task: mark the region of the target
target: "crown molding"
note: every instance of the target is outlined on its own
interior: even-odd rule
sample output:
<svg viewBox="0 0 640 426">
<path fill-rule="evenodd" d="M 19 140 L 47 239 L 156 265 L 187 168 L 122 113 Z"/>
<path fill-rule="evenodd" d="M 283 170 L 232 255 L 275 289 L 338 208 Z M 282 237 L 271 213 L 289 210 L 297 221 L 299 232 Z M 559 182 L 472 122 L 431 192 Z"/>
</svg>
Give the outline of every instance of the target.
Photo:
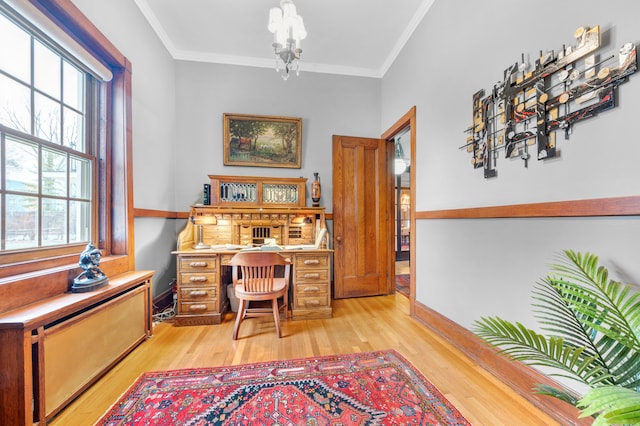
<svg viewBox="0 0 640 426">
<path fill-rule="evenodd" d="M 136 4 L 171 56 L 176 60 L 244 66 L 264 68 L 274 68 L 274 59 L 270 59 L 255 57 L 219 54 L 208 52 L 181 50 L 176 48 L 172 40 L 149 5 L 148 0 L 133 0 Z M 373 78 L 381 79 L 393 63 L 400 52 L 428 11 L 433 4 L 435 0 L 423 0 L 420 6 L 389 54 L 380 69 L 355 67 L 317 63 L 300 62 L 300 71 L 309 72 Z"/>
<path fill-rule="evenodd" d="M 206 63 L 215 63 L 229 65 L 234 65 L 274 69 L 275 59 L 271 59 L 242 56 L 215 54 L 208 52 L 189 51 L 177 50 L 172 55 L 175 60 L 190 61 Z M 309 72 L 374 78 L 381 78 L 382 76 L 379 71 L 374 69 L 350 67 L 332 65 L 315 63 L 300 62 L 300 72 Z"/>
<path fill-rule="evenodd" d="M 429 10 L 433 4 L 435 0 L 423 0 L 420 6 L 403 32 L 384 62 L 379 73 L 382 78 L 391 66 L 406 44 L 413 33 Z"/>
<path fill-rule="evenodd" d="M 136 4 L 159 38 L 172 57 L 175 58 L 175 54 L 177 50 L 174 45 L 173 42 L 169 36 L 159 20 L 148 4 L 147 0 L 134 0 L 135 4 Z"/>
</svg>

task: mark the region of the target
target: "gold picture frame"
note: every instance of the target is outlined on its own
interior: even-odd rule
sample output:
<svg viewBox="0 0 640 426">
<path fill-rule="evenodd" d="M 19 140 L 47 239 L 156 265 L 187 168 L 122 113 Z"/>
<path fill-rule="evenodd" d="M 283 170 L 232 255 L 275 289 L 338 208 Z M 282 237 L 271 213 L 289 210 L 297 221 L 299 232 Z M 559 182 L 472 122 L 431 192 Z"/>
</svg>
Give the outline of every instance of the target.
<svg viewBox="0 0 640 426">
<path fill-rule="evenodd" d="M 302 138 L 302 118 L 235 114 L 225 113 L 223 129 L 224 165 L 284 168 L 301 168 Z"/>
</svg>

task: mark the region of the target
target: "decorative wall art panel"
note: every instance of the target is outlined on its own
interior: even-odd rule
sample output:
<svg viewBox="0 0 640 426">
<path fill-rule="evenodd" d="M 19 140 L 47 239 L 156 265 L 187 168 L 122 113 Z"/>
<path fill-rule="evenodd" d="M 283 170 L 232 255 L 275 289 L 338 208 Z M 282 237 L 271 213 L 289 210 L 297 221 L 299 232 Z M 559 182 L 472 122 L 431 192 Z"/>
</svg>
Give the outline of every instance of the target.
<svg viewBox="0 0 640 426">
<path fill-rule="evenodd" d="M 580 27 L 575 32 L 575 45 L 563 46 L 557 53 L 553 51 L 540 52 L 532 71 L 523 53 L 521 61 L 513 64 L 504 71 L 503 80 L 495 84 L 488 95 L 483 89 L 473 94 L 473 123 L 465 132 L 467 136 L 466 144 L 461 147 L 471 154 L 473 168 L 483 168 L 485 179 L 497 176 L 496 165 L 500 151 L 504 151 L 505 158 L 521 158 L 526 168 L 533 149 L 539 161 L 557 156 L 556 137 L 558 133 L 568 139 L 575 124 L 614 107 L 617 87 L 628 80 L 628 76 L 636 71 L 636 46 L 629 42 L 622 45 L 616 55 L 601 57 L 596 53 L 600 46 L 600 27 Z"/>
</svg>

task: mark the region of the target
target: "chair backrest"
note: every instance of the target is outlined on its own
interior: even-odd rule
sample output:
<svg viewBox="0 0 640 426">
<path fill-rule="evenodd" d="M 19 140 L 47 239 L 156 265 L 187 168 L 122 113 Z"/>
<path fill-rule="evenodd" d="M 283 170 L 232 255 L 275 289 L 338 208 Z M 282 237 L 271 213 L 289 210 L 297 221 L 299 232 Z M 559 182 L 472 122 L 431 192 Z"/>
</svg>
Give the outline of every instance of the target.
<svg viewBox="0 0 640 426">
<path fill-rule="evenodd" d="M 277 252 L 259 251 L 248 251 L 236 253 L 229 263 L 232 267 L 232 278 L 235 285 L 238 281 L 238 268 L 242 275 L 241 279 L 246 292 L 251 292 L 262 293 L 272 291 L 275 276 L 276 266 L 284 266 L 284 274 L 283 278 L 288 282 L 290 273 L 290 263 Z"/>
</svg>

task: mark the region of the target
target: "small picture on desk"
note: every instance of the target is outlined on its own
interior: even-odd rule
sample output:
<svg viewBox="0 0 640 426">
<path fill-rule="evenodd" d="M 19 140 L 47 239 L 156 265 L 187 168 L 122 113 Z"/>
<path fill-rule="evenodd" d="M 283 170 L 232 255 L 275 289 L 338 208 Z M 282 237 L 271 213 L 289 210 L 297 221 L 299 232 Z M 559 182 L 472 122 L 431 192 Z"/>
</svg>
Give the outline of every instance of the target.
<svg viewBox="0 0 640 426">
<path fill-rule="evenodd" d="M 288 168 L 301 168 L 302 118 L 230 114 L 224 113 L 224 165 Z"/>
</svg>

